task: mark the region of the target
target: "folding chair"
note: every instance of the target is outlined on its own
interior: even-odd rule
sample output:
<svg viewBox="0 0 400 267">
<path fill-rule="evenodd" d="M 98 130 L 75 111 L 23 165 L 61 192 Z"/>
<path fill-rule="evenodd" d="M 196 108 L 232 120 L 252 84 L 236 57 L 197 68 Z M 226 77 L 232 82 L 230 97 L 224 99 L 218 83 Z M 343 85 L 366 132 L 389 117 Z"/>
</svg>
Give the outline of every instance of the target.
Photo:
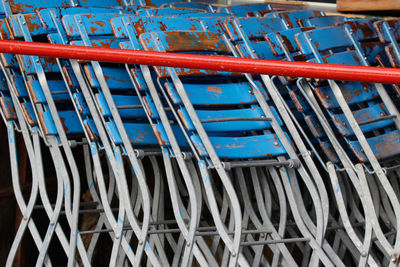
<svg viewBox="0 0 400 267">
<path fill-rule="evenodd" d="M 338 130 L 344 137 L 348 145 L 353 152 L 356 160 L 362 164 L 370 164 L 373 170 L 369 172 L 378 178 L 394 209 L 394 214 L 398 216 L 395 207 L 399 204 L 396 196 L 382 168 L 385 159 L 393 157 L 397 154 L 398 140 L 398 113 L 397 109 L 389 97 L 385 88 L 380 84 L 362 84 L 354 82 L 342 82 L 328 81 L 329 86 L 323 86 L 315 87 L 316 93 L 325 109 L 329 114 Z M 359 65 L 369 65 L 356 38 L 360 39 L 361 30 L 357 33 L 351 34 L 351 27 L 340 27 L 314 30 L 296 35 L 296 40 L 304 54 L 314 56 L 313 61 L 321 63 L 329 63 Z M 379 225 L 374 228 L 376 235 L 380 231 L 380 240 L 390 258 L 393 254 L 392 247 L 382 235 Z M 381 148 L 379 144 L 384 140 L 386 144 L 390 143 L 390 149 Z M 364 180 L 365 173 L 361 170 L 357 170 L 360 180 Z M 386 213 L 393 214 L 390 207 L 385 205 Z M 398 234 L 395 241 L 394 248 L 398 246 Z M 328 35 L 335 37 L 326 39 Z M 360 114 L 369 114 L 366 117 Z M 383 129 L 379 133 L 378 129 Z M 397 224 L 396 219 L 393 224 Z"/>
<path fill-rule="evenodd" d="M 57 133 L 53 120 L 57 113 L 52 114 L 48 111 L 42 111 L 49 109 L 56 109 L 55 103 L 62 109 L 61 114 L 63 121 L 59 121 L 61 129 L 66 128 L 66 135 L 72 137 L 72 140 L 64 140 L 64 147 L 77 143 L 74 138 L 84 135 L 81 125 L 76 115 L 72 105 L 68 106 L 71 110 L 69 112 L 67 104 L 70 100 L 69 92 L 65 88 L 58 64 L 53 61 L 46 61 L 46 59 L 38 59 L 33 63 L 33 57 L 22 56 L 20 61 L 24 71 L 28 78 L 27 84 L 32 96 L 32 102 L 36 105 L 43 130 L 45 136 L 51 136 Z M 38 19 L 35 14 L 27 14 L 23 15 L 10 16 L 10 23 L 13 28 L 15 37 L 24 39 L 30 41 L 37 36 L 42 36 L 48 34 L 48 28 L 41 27 Z M 80 193 L 78 186 L 80 182 L 77 177 L 78 173 L 74 161 L 72 151 L 68 148 L 66 153 L 70 164 L 72 164 L 72 171 L 75 176 L 74 185 L 74 208 L 72 216 L 70 210 L 69 188 L 71 187 L 66 176 L 67 172 L 66 169 L 61 176 L 66 180 L 64 180 L 66 195 L 66 212 L 69 223 L 73 224 L 75 219 L 75 228 L 77 223 Z M 72 236 L 78 234 L 76 230 L 72 229 L 71 239 L 76 241 L 70 241 L 71 253 L 74 253 L 76 244 L 77 242 L 80 253 L 85 265 L 88 265 L 89 260 L 84 249 L 81 238 Z M 51 239 L 55 223 L 52 223 L 48 231 L 48 238 Z M 52 92 L 53 98 L 41 90 L 45 87 Z M 46 255 L 47 247 L 41 251 L 38 262 L 44 258 L 40 255 Z M 74 10 L 77 12 L 87 11 L 88 9 L 83 8 Z M 52 77 L 52 80 L 46 81 L 46 73 Z M 61 204 L 56 206 L 59 213 L 61 208 Z M 74 12 L 70 9 L 63 12 Z M 74 261 L 74 257 L 70 257 L 70 261 Z M 55 159 L 55 162 L 60 162 L 60 159 Z M 49 242 L 45 243 L 48 247 Z M 91 12 L 96 9 L 90 9 Z M 36 80 L 36 74 L 39 80 Z M 54 138 L 54 142 L 58 141 Z M 59 166 L 65 168 L 66 166 Z"/>
<path fill-rule="evenodd" d="M 200 206 L 201 192 L 198 182 L 198 179 L 191 162 L 191 154 L 187 143 L 183 142 L 184 136 L 176 123 L 170 124 L 172 119 L 171 114 L 167 114 L 164 109 L 159 109 L 159 104 L 162 101 L 159 95 L 149 90 L 144 80 L 143 75 L 149 75 L 150 71 L 146 66 L 136 67 L 132 68 L 127 66 L 128 73 L 131 75 L 133 83 L 137 89 L 137 95 L 145 95 L 140 98 L 145 107 L 151 124 L 156 135 L 168 140 L 160 142 L 163 152 L 164 164 L 166 167 L 167 179 L 171 192 L 176 192 L 180 191 L 176 187 L 176 180 L 180 173 L 174 174 L 171 169 L 171 158 L 175 158 L 178 163 L 190 197 L 190 217 L 182 203 L 181 197 L 177 194 L 172 194 L 172 202 L 176 219 L 186 241 L 185 251 L 180 264 L 185 265 L 193 245 L 193 254 L 200 263 L 204 260 L 199 250 L 198 245 L 202 249 L 209 264 L 216 264 L 214 257 L 201 237 L 196 238 L 198 242 L 194 242 L 194 236 L 198 227 L 198 222 L 197 215 L 193 214 L 197 209 L 199 215 L 201 212 Z M 198 21 L 194 20 L 175 18 L 154 18 L 132 17 L 115 17 L 111 21 L 115 37 L 121 40 L 120 47 L 126 49 L 141 49 L 139 44 L 136 39 L 136 35 L 143 32 L 162 28 L 166 30 L 178 30 L 201 29 L 201 25 Z M 190 219 L 190 228 L 186 229 L 185 223 L 181 219 Z M 179 259 L 179 254 L 175 252 L 174 263 Z M 125 39 L 129 36 L 129 40 Z"/>
<path fill-rule="evenodd" d="M 285 31 L 285 26 L 281 20 L 268 18 L 249 18 L 247 19 L 236 19 L 226 22 L 226 28 L 228 33 L 233 44 L 231 45 L 232 49 L 234 44 L 240 55 L 246 57 L 276 59 L 281 59 L 283 55 L 278 55 L 274 49 L 268 48 L 268 44 L 265 40 L 266 36 L 277 31 Z M 303 142 L 302 137 L 305 137 L 304 131 L 293 114 L 283 98 L 284 92 L 279 91 L 271 79 L 267 75 L 262 75 L 261 78 L 267 89 L 267 90 L 280 113 L 302 156 L 305 161 L 307 167 L 311 170 L 312 176 L 318 186 L 319 193 L 324 207 L 324 219 L 325 229 L 328 222 L 329 210 L 329 202 L 326 190 L 322 179 L 309 151 Z M 333 252 L 331 247 L 325 243 L 325 248 L 332 257 L 336 264 L 341 264 L 341 260 Z M 320 157 L 307 137 L 305 140 L 312 149 L 315 156 Z M 295 105 L 299 105 L 301 101 L 293 101 Z M 298 131 L 302 133 L 301 137 Z"/>
<path fill-rule="evenodd" d="M 64 150 L 72 176 L 73 190 L 73 201 L 71 204 L 70 194 L 72 186 L 68 176 L 68 172 L 62 158 L 61 151 L 54 151 L 53 156 L 58 152 L 58 159 L 54 159 L 62 173 L 61 176 L 64 180 L 65 207 L 67 219 L 71 229 L 71 235 L 69 245 L 69 262 L 75 261 L 75 248 L 78 247 L 82 259 L 87 266 L 88 260 L 80 235 L 79 237 L 77 232 L 80 200 L 80 178 L 78 169 L 71 146 L 71 142 L 75 142 L 77 137 L 83 136 L 83 132 L 82 128 L 70 102 L 70 98 L 65 88 L 57 63 L 46 58 L 19 56 L 19 63 L 21 71 L 26 78 L 26 83 L 34 109 L 38 116 L 43 133 L 51 147 L 58 147 L 58 138 L 63 146 Z M 14 15 L 10 16 L 10 26 L 13 30 L 13 37 L 20 38 L 30 41 L 48 33 L 41 26 L 36 14 L 26 14 L 24 15 Z M 55 229 L 58 217 L 56 217 L 49 226 L 48 231 L 48 237 L 49 239 L 41 251 L 38 260 L 38 265 L 42 259 L 47 252 L 48 246 Z M 61 203 L 59 200 L 56 205 L 58 216 L 61 209 Z M 56 111 L 61 108 L 60 112 Z"/>
<path fill-rule="evenodd" d="M 118 179 L 125 179 L 125 172 L 121 167 L 120 162 L 117 162 L 116 158 L 119 154 L 114 155 L 114 151 L 111 147 L 107 139 L 107 135 L 101 124 L 95 125 L 95 119 L 100 120 L 99 116 L 95 111 L 91 110 L 85 102 L 83 93 L 80 87 L 86 86 L 83 83 L 79 84 L 77 79 L 74 75 L 70 61 L 66 60 L 58 60 L 58 64 L 63 71 L 61 73 L 65 82 L 66 87 L 74 104 L 75 109 L 83 128 L 90 147 L 90 153 L 85 147 L 85 159 L 90 163 L 90 159 L 86 159 L 91 152 L 97 182 L 95 184 L 89 171 L 88 176 L 88 186 L 94 200 L 101 200 L 101 204 L 97 207 L 104 210 L 104 217 L 100 217 L 99 222 L 94 231 L 81 232 L 81 234 L 94 234 L 91 241 L 88 252 L 91 257 L 99 235 L 102 230 L 103 224 L 114 232 L 109 234 L 113 240 L 112 256 L 110 258 L 110 264 L 116 264 L 120 243 L 131 263 L 135 263 L 135 257 L 127 240 L 122 233 L 126 226 L 124 223 L 124 207 L 122 193 L 118 191 L 119 205 L 118 220 L 114 217 L 111 205 L 114 188 L 113 184 L 116 179 L 117 189 L 120 190 L 121 186 Z M 41 10 L 40 15 L 47 26 L 48 24 L 48 37 L 51 43 L 63 43 L 67 38 L 61 24 L 60 18 L 64 13 L 58 13 L 54 10 Z M 109 162 L 110 182 L 109 189 L 107 190 L 101 162 L 100 153 L 105 149 Z M 78 14 L 83 12 L 75 12 L 71 10 L 65 14 Z M 96 194 L 94 185 L 98 185 L 99 196 Z M 92 167 L 86 166 L 88 171 Z"/>
<path fill-rule="evenodd" d="M 39 190 L 43 206 L 50 220 L 55 223 L 49 229 L 50 234 L 54 226 L 58 235 L 59 235 L 61 243 L 64 249 L 68 250 L 68 243 L 62 230 L 56 222 L 59 215 L 63 197 L 63 181 L 61 178 L 65 174 L 60 174 L 58 168 L 56 168 L 57 174 L 57 198 L 55 208 L 51 207 L 47 193 L 43 175 L 43 165 L 41 156 L 39 135 L 44 136 L 33 107 L 30 101 L 31 97 L 27 88 L 25 72 L 20 72 L 17 60 L 12 55 L 3 55 L 3 71 L 6 76 L 10 88 L 10 92 L 14 92 L 15 97 L 13 101 L 17 111 L 21 111 L 23 115 L 19 118 L 26 121 L 27 127 L 23 124 L 19 127 L 24 127 L 24 136 L 30 157 L 34 182 L 39 184 Z M 7 260 L 8 264 L 12 264 L 18 245 L 17 239 L 23 237 L 17 234 L 16 238 Z M 2 38 L 9 39 L 12 35 L 8 30 L 9 26 L 5 27 L 6 21 L 2 21 Z M 61 163 L 58 147 L 49 149 L 57 161 Z M 49 244 L 49 240 L 45 238 L 41 244 L 40 251 Z M 34 144 L 34 153 L 32 150 L 32 141 L 25 135 L 31 133 Z M 31 229 L 30 215 L 31 214 L 27 213 L 25 222 L 29 222 L 29 226 Z M 49 260 L 43 256 L 41 260 Z"/>
<path fill-rule="evenodd" d="M 336 166 L 336 170 L 342 169 L 344 165 L 346 170 L 356 169 L 346 155 L 349 151 L 342 144 L 343 140 L 338 138 L 339 134 L 331 123 L 325 119 L 324 114 L 318 107 L 319 106 L 314 96 L 306 93 L 302 89 L 303 86 L 297 86 L 296 82 L 287 79 L 284 83 L 297 109 L 304 117 L 303 123 L 300 121 L 299 127 L 308 127 L 313 136 L 305 137 L 307 139 L 316 140 L 325 155 L 317 156 L 327 172 L 332 166 Z M 295 35 L 313 28 L 296 28 L 268 34 L 265 37 L 274 55 L 281 57 L 285 60 L 293 61 L 297 59 L 303 60 L 307 59 L 303 55 L 299 54 L 299 48 L 294 39 Z M 368 250 L 371 232 L 366 232 L 364 240 L 367 244 L 363 245 L 358 236 L 354 234 L 354 230 L 347 214 L 346 209 L 342 208 L 345 202 L 340 191 L 334 193 L 338 206 L 342 206 L 339 211 L 346 230 L 353 242 L 358 245 L 358 254 L 356 258 L 361 256 L 365 250 Z M 355 190 L 361 189 L 358 181 L 357 174 L 353 171 L 347 171 L 354 183 Z M 262 57 L 266 54 L 264 46 L 257 44 L 250 47 L 256 47 L 255 52 L 258 57 Z M 274 76 L 272 79 L 275 83 L 277 88 L 282 83 L 283 77 L 278 78 Z M 333 189 L 338 188 L 338 181 L 335 176 L 331 177 Z M 307 82 L 303 79 L 299 79 L 297 83 L 303 84 Z M 359 192 L 357 193 L 361 196 L 366 193 Z M 312 149 L 314 153 L 318 153 L 316 149 Z M 285 91 L 280 91 L 282 95 Z M 373 262 L 371 258 L 368 261 Z"/>
<path fill-rule="evenodd" d="M 195 120 L 193 124 L 199 127 L 197 128 L 190 129 L 193 131 L 193 129 L 197 130 L 197 131 L 201 130 L 201 138 L 196 135 L 192 136 L 191 135 L 191 139 L 194 143 L 196 147 L 196 149 L 200 151 L 200 156 L 208 156 L 207 152 L 208 153 L 212 154 L 211 159 L 216 162 L 213 162 L 214 166 L 219 159 L 220 161 L 219 157 L 228 157 L 232 155 L 223 154 L 223 152 L 219 152 L 222 154 L 218 154 L 215 155 L 216 152 L 212 150 L 213 146 L 212 141 L 217 142 L 218 142 L 220 137 L 214 136 L 210 137 L 211 143 L 208 143 L 205 147 L 199 145 L 198 141 L 209 142 L 206 138 L 207 137 L 207 133 L 206 131 L 204 135 L 203 129 L 202 129 L 197 125 L 201 125 L 201 123 L 200 119 L 196 118 L 195 114 L 195 110 L 196 109 L 192 110 L 193 106 L 189 103 L 185 102 L 184 108 L 186 108 L 189 110 L 187 112 L 192 120 Z M 168 43 L 167 33 L 164 33 L 163 36 L 164 43 L 163 46 L 168 48 L 163 51 L 188 51 L 186 50 L 175 43 Z M 152 39 L 155 43 L 157 39 L 157 37 L 151 38 L 150 37 L 145 38 L 146 34 L 142 34 L 140 39 L 141 39 L 142 44 L 146 46 L 146 45 L 149 46 L 148 50 L 152 50 L 155 49 L 150 47 L 151 43 Z M 193 76 L 199 76 L 203 73 L 208 73 L 206 72 L 202 72 L 198 71 L 193 74 L 183 69 L 177 69 L 178 73 L 177 76 L 182 76 L 184 77 L 190 74 Z M 218 50 L 221 47 L 226 47 L 223 49 L 228 49 L 225 45 L 218 42 L 218 43 L 213 46 L 207 46 L 207 49 L 210 49 L 210 52 L 214 50 L 221 52 L 229 53 L 229 50 Z M 163 68 L 156 67 L 156 73 L 158 74 L 160 79 L 165 75 L 166 71 L 166 70 L 171 71 L 172 75 L 173 74 L 172 70 L 167 68 L 165 71 Z M 189 38 L 193 38 L 191 35 L 195 36 L 203 33 L 192 32 L 184 33 L 176 32 L 172 32 L 172 34 L 182 34 L 182 36 L 189 35 L 185 38 L 191 39 Z M 309 241 L 316 245 L 313 247 L 316 249 L 322 258 L 324 257 L 324 253 L 320 250 L 314 241 L 311 240 Z M 178 88 L 179 92 L 179 96 L 182 96 L 187 97 L 182 91 L 182 85 L 178 85 L 181 86 Z M 223 175 L 226 175 L 226 173 L 222 172 L 224 170 L 221 168 L 217 168 L 216 172 L 217 170 L 223 179 Z M 214 211 L 214 220 L 218 220 L 219 215 Z M 240 157 L 253 157 L 244 153 L 243 155 L 240 155 Z M 256 154 L 252 156 L 254 157 L 265 157 L 265 155 L 258 155 Z M 222 144 L 221 146 L 217 145 L 217 150 L 216 148 L 217 154 L 218 152 L 218 148 L 224 147 Z M 236 228 L 236 224 L 240 223 L 238 218 L 235 221 L 235 226 Z M 215 40 L 220 40 L 219 38 L 214 35 L 212 35 Z M 311 194 L 312 197 L 317 196 L 318 199 L 318 193 L 314 192 L 315 195 Z M 177 84 L 178 78 L 176 77 L 172 80 L 175 80 L 175 84 Z M 278 141 L 285 140 L 284 138 L 286 138 L 283 133 L 282 139 L 278 139 L 280 140 Z M 286 183 L 285 187 L 288 191 L 289 190 L 287 186 L 291 186 L 287 184 Z M 331 261 L 326 258 L 322 259 L 328 262 Z M 273 114 L 270 110 L 269 112 L 271 113 L 266 114 L 273 116 Z M 171 87 L 168 87 L 167 91 L 171 91 Z M 319 201 L 315 200 L 318 207 Z M 208 75 L 215 73 L 210 71 Z M 161 33 L 158 33 L 158 36 L 161 40 L 160 35 Z M 234 140 L 240 140 L 240 137 L 235 137 L 238 138 Z M 280 129 L 278 128 L 274 128 L 275 131 Z M 293 212 L 297 212 L 297 210 L 293 209 Z M 226 241 L 226 238 L 224 242 L 229 242 L 230 240 Z M 237 157 L 239 156 L 235 154 L 236 155 L 232 157 Z M 172 36 L 169 40 L 173 40 Z M 250 151 L 246 149 L 246 153 Z M 229 185 L 224 185 L 230 187 L 231 185 L 227 184 Z M 176 47 L 180 48 L 176 50 L 175 49 Z M 185 84 L 183 84 L 183 89 L 185 86 Z M 223 137 L 224 140 L 227 137 Z M 295 174 L 292 171 L 291 174 Z M 285 183 L 285 181 L 283 178 L 283 182 Z M 191 101 L 194 102 L 193 98 Z M 202 36 L 201 36 L 203 38 L 207 38 Z M 216 72 L 218 76 L 218 74 L 220 73 Z M 261 98 L 264 99 L 264 96 Z M 254 161 L 252 162 L 256 162 L 258 161 Z M 207 186 L 207 182 L 205 185 Z M 307 235 L 307 237 L 309 236 L 311 235 Z M 221 160 L 220 163 L 218 164 L 221 164 Z M 200 167 L 202 167 L 201 164 Z M 293 195 L 290 196 L 293 197 Z M 209 38 L 211 37 L 206 37 Z M 179 49 L 184 49 L 182 50 Z M 287 143 L 287 138 L 286 141 Z M 204 148 L 206 147 L 207 149 Z M 258 163 L 261 164 L 263 163 Z M 218 228 L 218 223 L 217 226 Z M 231 256 L 232 258 L 232 253 Z"/>
<path fill-rule="evenodd" d="M 158 264 L 159 260 L 150 247 L 152 246 L 147 240 L 147 234 L 151 218 L 151 199 L 140 159 L 144 155 L 152 155 L 154 150 L 147 151 L 137 146 L 150 146 L 159 145 L 156 137 L 152 132 L 150 125 L 139 122 L 135 123 L 128 122 L 124 124 L 122 119 L 131 119 L 136 115 L 129 115 L 129 106 L 127 112 L 116 113 L 117 107 L 110 95 L 109 90 L 116 89 L 127 89 L 132 88 L 128 79 L 127 73 L 122 78 L 114 75 L 121 75 L 118 68 L 113 70 L 112 67 L 102 66 L 97 62 L 90 62 L 90 64 L 84 63 L 82 66 L 85 72 L 85 76 L 93 90 L 99 90 L 98 99 L 90 104 L 88 98 L 91 93 L 88 88 L 82 89 L 85 96 L 88 106 L 92 105 L 91 111 L 98 108 L 94 105 L 98 104 L 100 108 L 106 103 L 110 106 L 111 113 L 98 121 L 94 120 L 97 128 L 99 128 L 98 124 L 104 123 L 110 136 L 111 141 L 116 148 L 121 147 L 122 151 L 127 154 L 131 166 L 135 173 L 142 197 L 143 214 L 142 225 L 139 227 L 136 216 L 133 211 L 129 198 L 128 186 L 126 180 L 122 181 L 122 192 L 125 196 L 126 213 L 129 221 L 139 241 L 139 246 L 137 247 L 136 262 L 138 262 L 143 251 L 145 251 L 153 264 Z M 118 45 L 113 38 L 107 39 L 106 36 L 112 33 L 108 20 L 116 16 L 111 14 L 93 14 L 95 15 L 77 16 L 65 16 L 62 18 L 63 26 L 68 37 L 78 39 L 71 44 L 83 45 L 104 45 L 109 46 Z M 158 253 L 165 265 L 166 257 L 162 247 L 158 240 L 159 236 L 152 236 L 150 240 L 155 240 Z M 106 24 L 94 31 L 90 29 L 91 25 L 97 21 L 102 21 Z M 79 75 L 83 76 L 83 73 L 79 73 L 74 69 L 75 76 Z M 126 101 L 132 106 L 132 99 L 127 98 Z M 144 116 L 143 110 L 139 108 L 140 113 L 138 116 Z M 102 39 L 95 40 L 96 36 L 101 36 Z M 107 79 L 100 73 L 107 73 Z M 100 102 L 103 95 L 106 101 Z M 87 94 L 83 90 L 88 90 Z"/>
<path fill-rule="evenodd" d="M 9 146 L 11 169 L 11 176 L 15 197 L 19 208 L 23 217 L 23 219 L 19 226 L 15 237 L 7 258 L 7 264 L 11 265 L 13 261 L 23 237 L 26 228 L 28 228 L 36 246 L 40 252 L 43 242 L 35 223 L 32 218 L 32 214 L 34 210 L 39 190 L 39 186 L 43 180 L 39 176 L 36 165 L 37 154 L 40 149 L 40 144 L 38 145 L 36 136 L 38 132 L 34 125 L 29 125 L 25 119 L 23 106 L 25 108 L 25 112 L 30 109 L 29 103 L 21 103 L 19 99 L 25 98 L 29 97 L 23 83 L 22 78 L 15 66 L 16 60 L 12 55 L 2 54 L 2 58 L 0 65 L 2 71 L 0 75 L 2 83 L 0 94 L 1 115 L 7 127 Z M 15 131 L 21 132 L 25 145 L 31 167 L 32 179 L 32 183 L 30 195 L 27 203 L 22 192 L 20 184 L 17 149 L 17 145 L 15 135 Z M 0 20 L 1 34 L 1 39 L 10 39 L 10 33 L 6 26 L 5 20 Z M 50 258 L 43 259 L 46 266 L 51 266 Z M 11 70 L 13 64 L 15 70 Z M 32 135 L 34 140 L 34 145 L 32 141 Z M 9 66 L 7 70 L 5 66 Z"/>
</svg>

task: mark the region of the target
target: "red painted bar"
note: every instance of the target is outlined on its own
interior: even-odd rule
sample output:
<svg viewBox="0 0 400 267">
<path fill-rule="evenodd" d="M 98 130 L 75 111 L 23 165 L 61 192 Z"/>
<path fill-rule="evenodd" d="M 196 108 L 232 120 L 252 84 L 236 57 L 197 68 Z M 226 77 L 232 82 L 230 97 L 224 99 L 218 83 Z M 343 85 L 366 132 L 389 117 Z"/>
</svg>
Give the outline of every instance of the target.
<svg viewBox="0 0 400 267">
<path fill-rule="evenodd" d="M 198 55 L 178 53 L 167 53 L 117 49 L 88 47 L 17 41 L 0 40 L 0 53 L 6 53 L 30 55 L 44 56 L 62 58 L 87 60 L 107 62 L 163 66 L 215 70 L 261 74 L 314 78 L 353 81 L 370 82 L 394 84 L 400 84 L 400 69 L 393 68 L 371 67 L 345 65 L 279 61 L 275 60 L 249 59 L 229 57 Z"/>
</svg>

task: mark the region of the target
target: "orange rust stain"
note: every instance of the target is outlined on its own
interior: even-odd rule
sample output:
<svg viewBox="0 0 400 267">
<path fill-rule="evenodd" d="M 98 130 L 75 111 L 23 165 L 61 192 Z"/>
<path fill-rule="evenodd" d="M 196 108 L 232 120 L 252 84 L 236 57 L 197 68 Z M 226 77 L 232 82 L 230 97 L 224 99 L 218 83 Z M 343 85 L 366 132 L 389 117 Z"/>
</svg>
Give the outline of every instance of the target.
<svg viewBox="0 0 400 267">
<path fill-rule="evenodd" d="M 183 123 L 186 129 L 190 129 L 189 128 L 187 124 L 186 120 L 183 114 L 181 109 L 180 109 L 176 112 L 178 112 L 178 115 Z"/>
<path fill-rule="evenodd" d="M 94 34 L 97 32 L 98 28 L 96 27 L 91 27 L 93 26 L 89 27 L 91 33 Z"/>
<path fill-rule="evenodd" d="M 161 134 L 154 126 L 153 129 L 154 133 L 156 137 L 156 138 L 158 141 L 160 145 L 166 145 L 166 142 L 161 138 Z"/>
<path fill-rule="evenodd" d="M 24 105 L 26 104 L 21 104 L 21 107 L 23 111 L 24 115 L 27 120 L 27 122 L 31 125 L 36 125 L 37 123 L 37 121 L 33 119 L 30 115 L 26 106 Z"/>
<path fill-rule="evenodd" d="M 154 118 L 154 114 L 151 109 L 146 97 L 142 97 L 142 100 L 144 104 L 144 107 L 151 118 Z"/>
<path fill-rule="evenodd" d="M 32 82 L 33 81 L 27 81 L 27 87 L 29 91 L 32 96 L 33 100 L 35 103 L 39 103 L 39 101 L 37 100 L 37 96 L 36 96 L 34 88 L 33 90 Z"/>
<path fill-rule="evenodd" d="M 67 80 L 68 85 L 72 87 L 73 86 L 73 82 L 68 69 L 66 66 L 63 66 L 62 68 L 64 73 Z"/>
<path fill-rule="evenodd" d="M 85 64 L 84 69 L 85 73 L 87 77 L 92 88 L 94 88 L 95 87 L 94 82 L 94 76 L 93 78 L 90 70 L 88 66 L 86 65 Z"/>
<path fill-rule="evenodd" d="M 298 111 L 301 112 L 303 112 L 304 111 L 302 105 L 301 105 L 299 100 L 296 94 L 292 91 L 290 91 L 289 94 Z"/>
<path fill-rule="evenodd" d="M 322 149 L 328 158 L 328 159 L 334 163 L 337 163 L 339 161 L 335 151 L 334 151 L 332 147 L 328 147 L 326 143 L 325 142 L 321 142 L 320 145 Z"/>
<path fill-rule="evenodd" d="M 207 91 L 212 92 L 219 93 L 221 94 L 222 92 L 221 87 L 215 86 L 208 86 L 207 89 Z"/>
<path fill-rule="evenodd" d="M 65 132 L 68 132 L 69 130 L 65 123 L 65 121 L 66 119 L 60 116 L 60 118 L 59 116 L 62 125 Z"/>
<path fill-rule="evenodd" d="M 1 97 L 0 100 L 0 104 L 4 112 L 4 114 L 7 120 L 13 120 L 17 119 L 15 112 L 15 110 L 13 106 L 11 105 L 10 101 L 3 97 Z"/>
<path fill-rule="evenodd" d="M 105 25 L 107 23 L 103 21 L 96 21 L 95 24 L 99 25 L 101 27 Z"/>
<path fill-rule="evenodd" d="M 51 133 L 47 130 L 43 115 L 43 113 L 39 112 L 38 113 L 39 121 L 42 126 L 45 135 L 50 135 Z"/>
<path fill-rule="evenodd" d="M 88 122 L 86 122 L 85 121 L 84 126 L 88 134 L 90 139 L 93 141 L 98 141 L 99 139 L 99 138 L 94 132 L 91 128 Z"/>
<path fill-rule="evenodd" d="M 42 26 L 35 22 L 36 18 L 36 14 L 28 14 L 24 15 L 26 23 L 27 26 L 29 31 L 32 32 L 41 28 L 41 27 Z"/>
</svg>

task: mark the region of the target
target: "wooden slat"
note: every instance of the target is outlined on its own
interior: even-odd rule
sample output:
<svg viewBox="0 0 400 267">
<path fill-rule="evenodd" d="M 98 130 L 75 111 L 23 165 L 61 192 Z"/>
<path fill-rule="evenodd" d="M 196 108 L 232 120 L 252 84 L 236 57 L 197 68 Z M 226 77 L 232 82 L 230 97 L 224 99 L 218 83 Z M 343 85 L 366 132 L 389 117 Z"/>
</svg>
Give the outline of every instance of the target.
<svg viewBox="0 0 400 267">
<path fill-rule="evenodd" d="M 391 11 L 400 10 L 400 0 L 337 0 L 337 5 L 338 11 Z"/>
</svg>

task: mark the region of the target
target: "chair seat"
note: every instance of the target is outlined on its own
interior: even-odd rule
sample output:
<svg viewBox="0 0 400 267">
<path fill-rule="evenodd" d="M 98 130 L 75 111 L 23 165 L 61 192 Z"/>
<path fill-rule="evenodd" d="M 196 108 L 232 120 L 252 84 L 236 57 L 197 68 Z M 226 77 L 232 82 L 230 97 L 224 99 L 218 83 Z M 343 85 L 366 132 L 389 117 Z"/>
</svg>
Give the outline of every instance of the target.
<svg viewBox="0 0 400 267">
<path fill-rule="evenodd" d="M 77 134 L 83 134 L 83 130 L 79 120 L 75 111 L 59 111 L 58 114 L 60 118 L 63 127 L 66 134 L 76 135 Z M 47 135 L 54 135 L 58 134 L 56 127 L 51 114 L 50 112 L 46 111 L 47 112 L 40 113 L 38 114 L 39 118 L 40 121 L 43 127 L 44 133 Z"/>
<path fill-rule="evenodd" d="M 124 68 L 116 67 L 112 67 L 102 66 L 102 70 L 105 79 L 110 90 L 121 90 L 132 89 L 133 91 L 133 86 L 130 79 L 128 74 Z M 85 72 L 90 84 L 94 88 L 100 88 L 100 85 L 95 75 L 94 68 L 90 65 L 85 65 L 84 68 Z"/>
<path fill-rule="evenodd" d="M 367 122 L 374 119 L 378 119 L 389 115 L 388 111 L 386 109 L 382 103 L 378 105 L 374 105 L 367 108 L 362 109 L 352 112 L 357 122 L 360 123 Z M 344 136 L 349 136 L 354 135 L 354 133 L 344 114 L 337 114 L 335 115 L 331 115 L 332 119 L 340 133 Z M 387 119 L 389 120 L 384 120 L 367 124 L 361 125 L 361 129 L 364 133 L 383 128 L 387 127 L 395 123 L 393 119 Z"/>
<path fill-rule="evenodd" d="M 207 132 L 218 132 L 225 131 L 223 132 L 240 131 L 263 130 L 271 129 L 271 125 L 269 121 L 247 121 L 243 119 L 239 119 L 234 121 L 208 122 L 203 122 L 203 126 Z M 220 119 L 239 118 L 260 118 L 264 114 L 260 107 L 255 108 L 244 109 L 226 110 L 197 110 L 196 112 L 200 120 L 216 119 Z M 180 109 L 178 113 L 185 124 L 188 130 L 194 131 L 196 129 L 192 123 L 188 113 L 185 109 Z M 275 110 L 276 109 L 271 108 L 275 118 L 280 118 L 279 117 Z M 278 122 L 282 125 L 281 121 L 278 119 Z"/>
<path fill-rule="evenodd" d="M 124 108 L 120 108 L 119 111 L 121 118 L 128 119 L 135 119 L 146 118 L 146 114 L 141 106 L 141 103 L 137 96 L 127 95 L 113 95 L 112 97 L 117 108 L 120 107 L 126 107 Z M 97 101 L 101 109 L 102 115 L 106 117 L 111 117 L 112 115 L 103 93 L 97 93 L 96 96 Z M 139 106 L 141 107 L 128 107 L 130 106 Z"/>
<path fill-rule="evenodd" d="M 388 158 L 393 157 L 400 154 L 400 129 L 392 132 L 375 137 L 369 138 L 367 140 L 372 149 L 374 154 L 378 160 L 382 160 Z M 357 157 L 361 162 L 366 162 L 368 161 L 363 151 L 359 142 L 357 141 L 350 141 L 349 143 L 351 148 Z"/>
<path fill-rule="evenodd" d="M 278 140 L 275 134 L 267 134 L 263 135 L 244 137 L 210 137 L 210 140 L 218 156 L 222 158 L 236 159 L 253 158 L 261 158 L 278 156 L 286 153 L 285 149 L 282 146 Z M 191 138 L 201 156 L 207 156 L 208 154 L 200 139 L 198 135 L 192 135 Z"/>
<path fill-rule="evenodd" d="M 64 81 L 60 80 L 48 80 L 47 83 L 52 94 L 52 97 L 54 101 L 69 101 L 70 97 L 65 86 L 65 85 Z M 42 88 L 38 80 L 31 80 L 27 82 L 27 84 L 28 88 L 32 96 L 33 100 L 36 104 L 41 103 L 46 103 L 47 101 Z"/>
<path fill-rule="evenodd" d="M 216 83 L 212 84 L 204 84 L 184 83 L 185 89 L 193 105 L 242 105 L 247 104 L 256 103 L 256 99 L 254 95 L 248 93 L 251 88 L 247 81 L 242 83 L 228 84 L 220 84 Z M 164 85 L 170 95 L 175 103 L 181 103 L 180 97 L 175 93 L 174 86 L 171 82 L 166 82 Z"/>
</svg>

